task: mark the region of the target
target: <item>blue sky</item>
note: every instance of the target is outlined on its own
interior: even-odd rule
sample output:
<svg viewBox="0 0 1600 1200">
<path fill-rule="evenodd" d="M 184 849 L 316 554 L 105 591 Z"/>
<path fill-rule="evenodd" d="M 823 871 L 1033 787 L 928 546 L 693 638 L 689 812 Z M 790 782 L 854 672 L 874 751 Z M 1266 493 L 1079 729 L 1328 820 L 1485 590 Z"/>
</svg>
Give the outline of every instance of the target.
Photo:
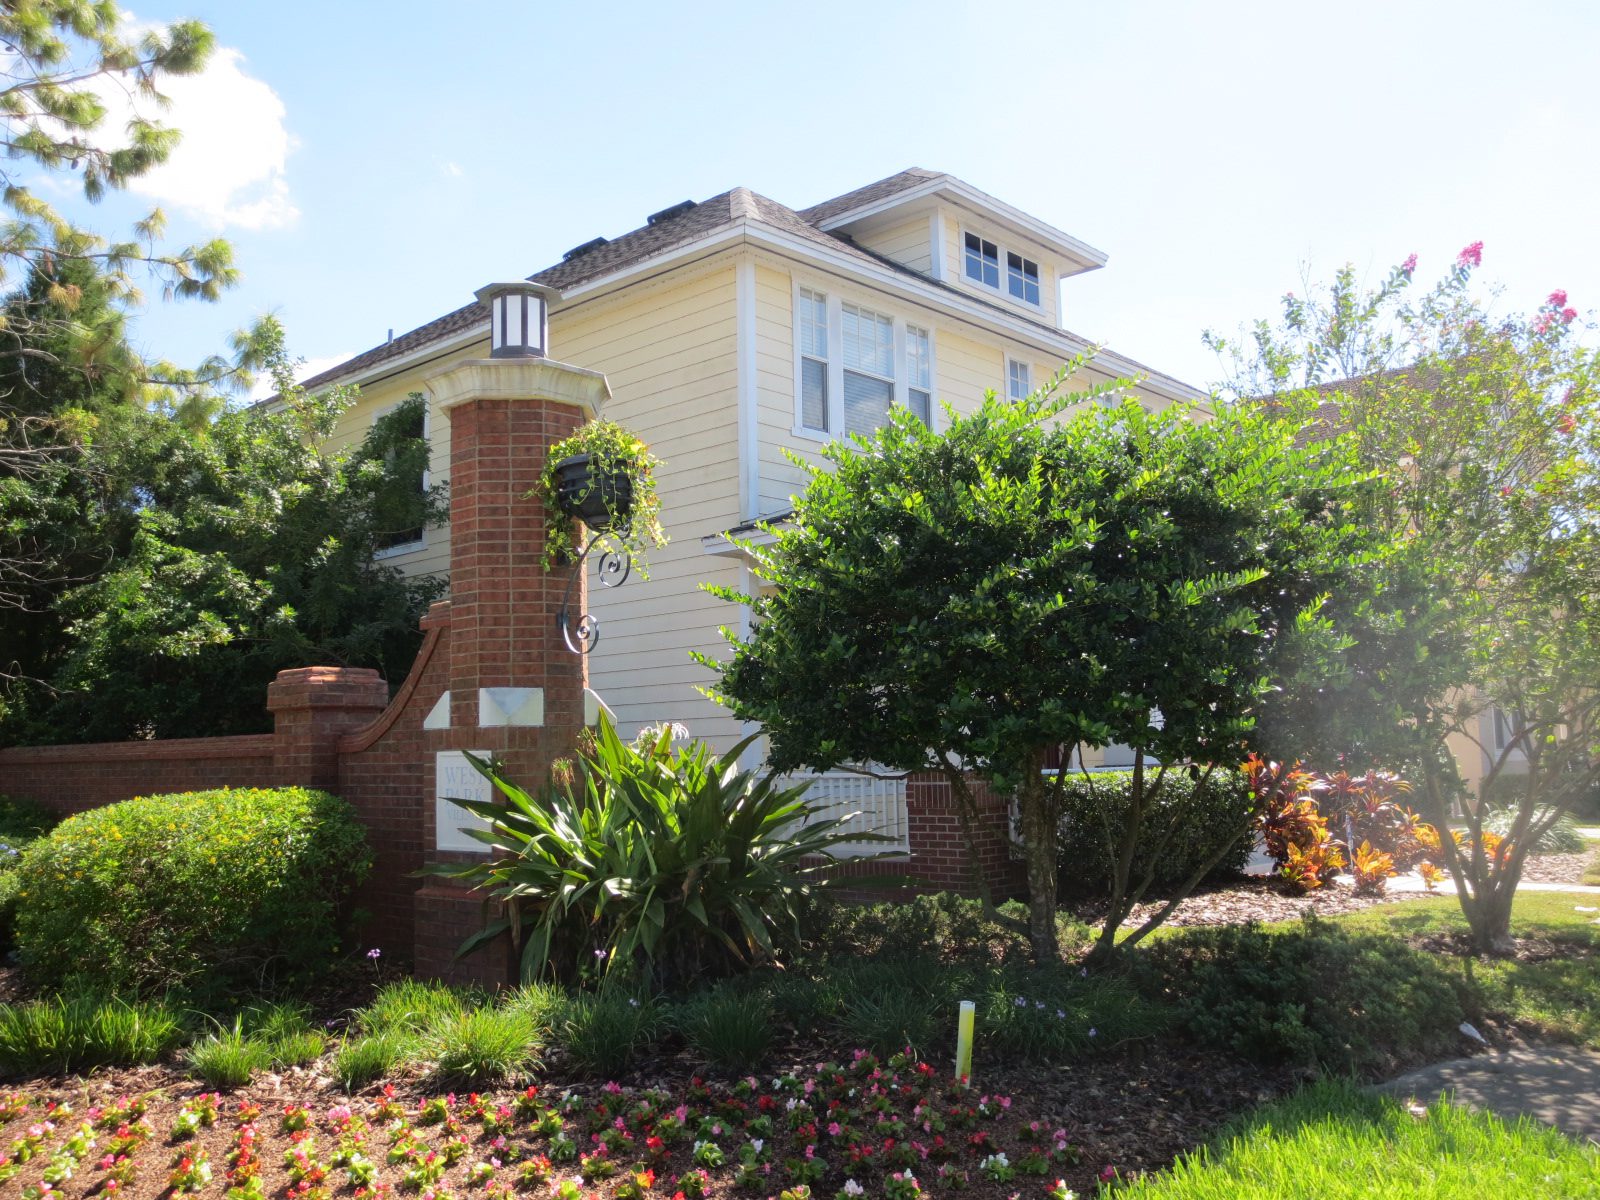
<svg viewBox="0 0 1600 1200">
<path fill-rule="evenodd" d="M 1123 3 L 923 3 L 566 4 L 463 0 L 449 6 L 372 0 L 151 3 L 133 8 L 141 22 L 199 16 L 228 48 L 213 73 L 181 94 L 169 121 L 192 132 L 189 154 L 146 188 L 168 208 L 174 241 L 222 234 L 233 240 L 246 281 L 219 306 L 153 303 L 137 327 L 145 351 L 188 362 L 221 348 L 227 331 L 267 309 L 281 313 L 295 353 L 323 366 L 461 305 L 482 282 L 537 271 L 588 238 L 624 233 L 656 209 L 742 184 L 798 208 L 913 165 L 947 171 L 1110 253 L 1109 266 L 1066 283 L 1067 327 L 1200 386 L 1218 374 L 1198 335 L 1272 312 L 1279 295 L 1350 260 L 1373 278 L 1414 250 L 1429 281 L 1471 240 L 1485 242 L 1483 278 L 1504 284 L 1503 307 L 1529 310 L 1558 286 L 1586 316 L 1600 306 L 1600 241 L 1592 226 L 1600 184 L 1600 6 L 1582 3 Z M 108 201 L 91 220 L 107 230 L 150 198 Z"/>
</svg>

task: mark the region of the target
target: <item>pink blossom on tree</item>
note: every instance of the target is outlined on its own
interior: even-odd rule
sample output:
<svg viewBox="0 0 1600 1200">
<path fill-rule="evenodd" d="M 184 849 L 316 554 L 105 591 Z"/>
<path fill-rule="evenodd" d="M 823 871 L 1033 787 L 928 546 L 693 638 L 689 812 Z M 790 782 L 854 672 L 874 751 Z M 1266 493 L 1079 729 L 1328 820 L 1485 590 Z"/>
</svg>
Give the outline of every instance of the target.
<svg viewBox="0 0 1600 1200">
<path fill-rule="evenodd" d="M 1566 305 L 1568 297 L 1567 292 L 1563 289 L 1558 288 L 1550 293 L 1547 299 L 1547 304 L 1554 307 L 1560 308 Z"/>
<path fill-rule="evenodd" d="M 1481 265 L 1483 245 L 1481 240 L 1472 243 L 1462 249 L 1457 256 L 1457 265 L 1464 267 L 1469 266 L 1476 267 Z"/>
</svg>

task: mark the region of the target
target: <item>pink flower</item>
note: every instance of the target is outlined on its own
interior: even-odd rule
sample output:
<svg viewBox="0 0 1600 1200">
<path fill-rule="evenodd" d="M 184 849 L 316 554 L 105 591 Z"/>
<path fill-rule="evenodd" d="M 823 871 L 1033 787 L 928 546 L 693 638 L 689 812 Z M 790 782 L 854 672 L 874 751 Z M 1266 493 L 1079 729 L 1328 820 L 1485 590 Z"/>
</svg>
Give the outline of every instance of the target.
<svg viewBox="0 0 1600 1200">
<path fill-rule="evenodd" d="M 1457 259 L 1457 265 L 1462 267 L 1471 266 L 1476 267 L 1481 265 L 1483 245 L 1483 241 L 1476 241 L 1463 248 L 1459 253 Z"/>
<path fill-rule="evenodd" d="M 828 1123 L 827 1130 L 830 1136 L 838 1137 L 842 1131 L 841 1125 L 837 1121 Z"/>
<path fill-rule="evenodd" d="M 1576 319 L 1578 314 L 1575 308 L 1567 307 L 1562 310 L 1560 315 L 1563 322 L 1569 324 Z"/>
<path fill-rule="evenodd" d="M 1115 1179 L 1117 1174 L 1115 1168 L 1110 1165 L 1106 1165 L 1099 1174 L 1100 1181 L 1109 1182 Z"/>
<path fill-rule="evenodd" d="M 1416 253 L 1411 253 L 1404 261 L 1401 268 L 1404 273 L 1409 276 L 1414 273 L 1418 261 Z"/>
<path fill-rule="evenodd" d="M 1566 291 L 1563 289 L 1556 289 L 1547 297 L 1547 304 L 1553 307 L 1559 308 L 1565 306 L 1568 298 Z"/>
</svg>

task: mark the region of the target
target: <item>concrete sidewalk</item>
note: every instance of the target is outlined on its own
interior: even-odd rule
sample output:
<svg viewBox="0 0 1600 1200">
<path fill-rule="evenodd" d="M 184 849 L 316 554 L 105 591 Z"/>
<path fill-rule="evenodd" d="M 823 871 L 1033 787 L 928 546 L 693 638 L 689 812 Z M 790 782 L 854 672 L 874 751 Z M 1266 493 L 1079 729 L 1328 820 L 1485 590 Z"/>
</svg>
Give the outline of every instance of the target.
<svg viewBox="0 0 1600 1200">
<path fill-rule="evenodd" d="M 1452 1102 L 1509 1119 L 1524 1115 L 1550 1125 L 1577 1140 L 1600 1146 L 1600 1054 L 1575 1049 L 1541 1050 L 1499 1052 L 1434 1064 L 1376 1086 L 1376 1090 L 1425 1104 L 1433 1102 L 1441 1093 L 1449 1093 Z"/>
</svg>

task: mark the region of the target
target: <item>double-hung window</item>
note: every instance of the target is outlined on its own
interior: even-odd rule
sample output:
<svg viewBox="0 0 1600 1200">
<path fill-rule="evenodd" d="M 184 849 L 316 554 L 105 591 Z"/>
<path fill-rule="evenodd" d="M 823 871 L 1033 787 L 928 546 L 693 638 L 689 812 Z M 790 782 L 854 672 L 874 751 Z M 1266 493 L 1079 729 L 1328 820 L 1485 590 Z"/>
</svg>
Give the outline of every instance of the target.
<svg viewBox="0 0 1600 1200">
<path fill-rule="evenodd" d="M 1015 401 L 1024 399 L 1032 393 L 1031 364 L 1012 358 L 1007 359 L 1007 392 L 1009 399 Z"/>
<path fill-rule="evenodd" d="M 828 383 L 828 326 L 826 296 L 803 287 L 797 293 L 800 357 L 800 424 L 805 429 L 825 433 L 830 430 Z"/>
<path fill-rule="evenodd" d="M 811 436 L 869 434 L 887 423 L 892 404 L 904 404 L 919 420 L 931 425 L 934 382 L 934 351 L 932 330 L 809 287 L 795 287 L 796 389 L 796 433 Z"/>
<path fill-rule="evenodd" d="M 932 350 L 931 335 L 927 329 L 908 324 L 905 328 L 906 342 L 907 384 L 906 403 L 911 412 L 926 425 L 932 425 L 931 401 L 932 397 Z"/>
<path fill-rule="evenodd" d="M 841 306 L 844 371 L 843 378 L 844 432 L 869 434 L 886 422 L 894 394 L 894 332 L 892 319 L 868 309 L 845 303 Z"/>
</svg>

